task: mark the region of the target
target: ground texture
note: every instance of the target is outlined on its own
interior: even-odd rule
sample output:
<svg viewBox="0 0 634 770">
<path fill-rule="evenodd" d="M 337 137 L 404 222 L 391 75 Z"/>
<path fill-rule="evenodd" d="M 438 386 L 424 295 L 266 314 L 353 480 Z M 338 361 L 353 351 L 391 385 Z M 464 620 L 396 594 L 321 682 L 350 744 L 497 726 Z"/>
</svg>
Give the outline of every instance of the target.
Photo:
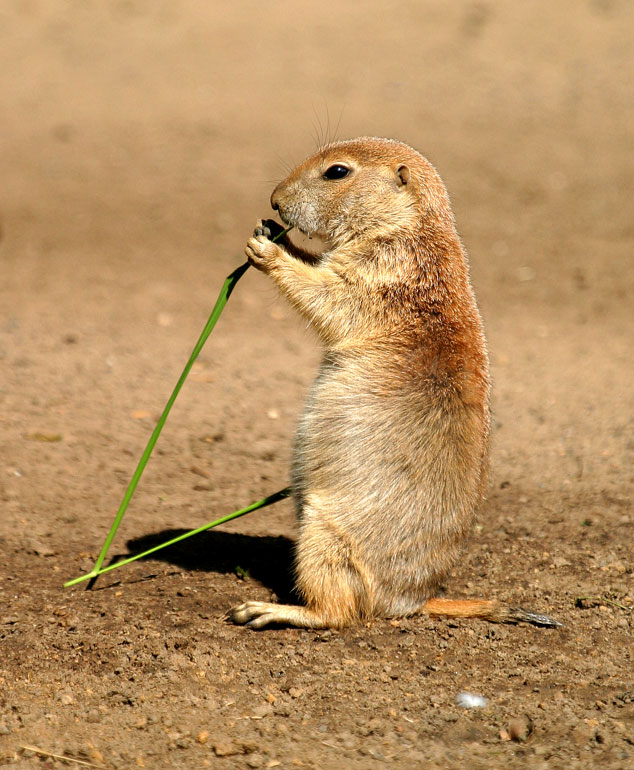
<svg viewBox="0 0 634 770">
<path fill-rule="evenodd" d="M 463 768 L 633 768 L 634 764 L 633 582 L 632 578 L 634 419 L 632 332 L 634 152 L 634 6 L 625 0 L 512 3 L 478 2 L 226 3 L 162 0 L 5 0 L 0 11 L 0 226 L 0 436 L 0 766 L 62 768 L 54 753 L 106 768 Z M 431 158 L 449 187 L 488 333 L 495 390 L 490 490 L 468 549 L 446 584 L 449 596 L 492 596 L 553 614 L 565 624 L 562 631 L 416 618 L 328 632 L 283 629 L 256 633 L 224 623 L 224 612 L 240 600 L 287 596 L 294 521 L 288 501 L 101 578 L 91 591 L 61 588 L 64 581 L 91 568 L 138 458 L 227 273 L 242 261 L 242 249 L 257 217 L 269 215 L 268 196 L 274 184 L 324 136 L 387 135 L 408 141 Z M 126 555 L 285 487 L 293 427 L 319 358 L 315 342 L 261 274 L 251 270 L 243 278 L 178 400 L 111 552 Z M 486 696 L 486 708 L 468 710 L 454 703 L 461 690 Z"/>
</svg>

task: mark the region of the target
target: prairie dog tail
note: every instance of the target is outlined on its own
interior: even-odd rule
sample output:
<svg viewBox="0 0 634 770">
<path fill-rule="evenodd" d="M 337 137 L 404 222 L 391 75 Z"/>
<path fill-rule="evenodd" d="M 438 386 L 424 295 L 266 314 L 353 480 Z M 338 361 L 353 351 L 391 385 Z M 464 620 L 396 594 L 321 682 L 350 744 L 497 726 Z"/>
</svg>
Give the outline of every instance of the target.
<svg viewBox="0 0 634 770">
<path fill-rule="evenodd" d="M 543 614 L 508 606 L 495 600 L 469 599 L 456 599 L 435 598 L 427 600 L 421 612 L 433 616 L 438 616 L 464 618 L 479 618 L 498 623 L 510 623 L 527 622 L 538 626 L 551 627 L 562 627 L 562 623 Z"/>
</svg>

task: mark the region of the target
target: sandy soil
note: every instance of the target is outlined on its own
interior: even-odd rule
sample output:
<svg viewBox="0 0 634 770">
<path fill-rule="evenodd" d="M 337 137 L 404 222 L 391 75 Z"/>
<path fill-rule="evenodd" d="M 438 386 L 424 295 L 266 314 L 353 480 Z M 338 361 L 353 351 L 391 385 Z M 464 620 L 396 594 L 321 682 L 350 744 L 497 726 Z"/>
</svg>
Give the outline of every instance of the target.
<svg viewBox="0 0 634 770">
<path fill-rule="evenodd" d="M 226 3 L 162 0 L 5 0 L 0 7 L 0 260 L 0 433 L 0 764 L 29 768 L 80 767 L 22 748 L 28 745 L 106 768 L 494 768 L 634 768 L 634 670 L 632 661 L 634 420 L 632 335 L 634 148 L 634 6 L 626 0 L 502 2 Z M 560 631 L 417 618 L 325 633 L 285 629 L 256 633 L 223 623 L 223 613 L 241 599 L 288 595 L 294 520 L 288 501 L 101 578 L 92 590 L 62 588 L 62 582 L 91 568 L 139 455 L 202 327 L 224 277 L 238 263 L 256 217 L 269 215 L 268 196 L 274 184 L 324 136 L 393 135 L 415 145 L 435 163 L 449 187 L 487 329 L 495 383 L 491 489 L 468 549 L 447 584 L 449 595 L 495 597 L 551 613 L 566 624 Z M 242 279 L 173 412 L 111 552 L 127 554 L 242 506 L 287 485 L 290 439 L 319 355 L 315 342 L 263 277 L 252 270 Z M 464 689 L 487 697 L 486 708 L 465 710 L 454 703 Z"/>
</svg>

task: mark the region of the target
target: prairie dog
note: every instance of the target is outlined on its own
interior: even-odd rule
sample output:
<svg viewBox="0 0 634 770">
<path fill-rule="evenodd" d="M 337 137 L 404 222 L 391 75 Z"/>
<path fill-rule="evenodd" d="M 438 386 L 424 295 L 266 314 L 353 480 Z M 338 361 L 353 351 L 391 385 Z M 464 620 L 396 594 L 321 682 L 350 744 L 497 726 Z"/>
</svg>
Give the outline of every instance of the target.
<svg viewBox="0 0 634 770">
<path fill-rule="evenodd" d="M 327 145 L 295 169 L 272 191 L 271 204 L 286 225 L 323 239 L 329 246 L 317 259 L 296 247 L 286 236 L 277 244 L 269 239 L 280 227 L 273 221 L 260 222 L 245 249 L 250 264 L 270 276 L 280 291 L 315 330 L 323 346 L 323 358 L 297 430 L 292 461 L 292 486 L 299 524 L 296 558 L 297 585 L 305 607 L 250 601 L 230 611 L 230 620 L 258 628 L 277 623 L 314 628 L 341 627 L 374 617 L 400 617 L 423 613 L 556 625 L 549 617 L 509 608 L 494 601 L 434 599 L 445 576 L 458 557 L 484 493 L 489 433 L 489 381 L 487 352 L 482 324 L 469 278 L 466 255 L 459 239 L 445 186 L 431 164 L 413 148 L 394 140 L 365 137 Z"/>
</svg>

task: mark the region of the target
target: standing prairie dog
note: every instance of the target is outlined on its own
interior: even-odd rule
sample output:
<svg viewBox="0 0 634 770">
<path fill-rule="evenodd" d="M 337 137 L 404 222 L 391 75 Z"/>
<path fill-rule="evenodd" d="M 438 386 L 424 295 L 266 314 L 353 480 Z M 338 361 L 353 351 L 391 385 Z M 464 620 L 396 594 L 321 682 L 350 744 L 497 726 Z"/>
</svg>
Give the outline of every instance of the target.
<svg viewBox="0 0 634 770">
<path fill-rule="evenodd" d="M 550 618 L 485 600 L 448 600 L 434 597 L 461 550 L 484 492 L 489 430 L 489 381 L 487 353 L 481 320 L 469 280 L 466 256 L 458 236 L 446 189 L 432 165 L 410 146 L 384 138 L 360 138 L 328 145 L 291 172 L 274 190 L 270 202 L 285 224 L 326 241 L 327 249 L 318 258 L 301 251 L 286 236 L 277 244 L 269 238 L 281 228 L 274 221 L 260 222 L 245 249 L 250 264 L 270 276 L 281 292 L 317 332 L 323 347 L 323 359 L 297 430 L 292 465 L 292 486 L 299 522 L 296 562 L 297 585 L 305 607 L 250 601 L 230 611 L 230 620 L 259 629 L 273 623 L 314 628 L 341 627 L 374 617 L 403 617 L 418 613 L 556 625 Z"/>
</svg>

